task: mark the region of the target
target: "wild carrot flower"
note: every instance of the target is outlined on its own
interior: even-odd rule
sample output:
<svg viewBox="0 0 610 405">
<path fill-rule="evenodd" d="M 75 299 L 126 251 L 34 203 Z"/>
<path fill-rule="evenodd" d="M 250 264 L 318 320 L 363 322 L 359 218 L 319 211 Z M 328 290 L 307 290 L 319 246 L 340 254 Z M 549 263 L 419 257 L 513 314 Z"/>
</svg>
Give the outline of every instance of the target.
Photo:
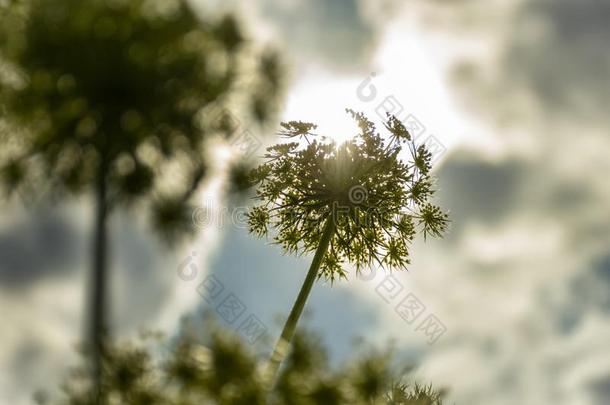
<svg viewBox="0 0 610 405">
<path fill-rule="evenodd" d="M 429 201 L 434 193 L 431 175 L 431 155 L 424 145 L 417 146 L 403 124 L 395 116 L 389 116 L 385 125 L 390 137 L 384 138 L 378 133 L 374 124 L 362 114 L 347 110 L 357 122 L 360 132 L 355 138 L 339 145 L 330 139 L 316 136 L 312 131 L 317 127 L 313 124 L 294 121 L 282 124 L 281 135 L 290 141 L 267 148 L 266 162 L 253 171 L 252 178 L 259 185 L 256 198 L 260 203 L 249 212 L 250 230 L 261 237 L 273 233 L 273 240 L 289 253 L 302 254 L 316 250 L 329 223 L 334 225 L 328 248 L 321 263 L 319 275 L 331 281 L 346 277 L 345 263 L 353 263 L 357 269 L 376 264 L 387 268 L 404 269 L 410 263 L 410 244 L 419 229 L 424 235 L 441 236 L 448 226 L 448 215 Z"/>
<path fill-rule="evenodd" d="M 322 276 L 331 281 L 346 277 L 345 263 L 353 263 L 358 271 L 363 267 L 376 264 L 386 268 L 403 269 L 410 263 L 410 246 L 418 230 L 426 236 L 441 236 L 448 226 L 448 215 L 429 201 L 434 193 L 431 171 L 431 154 L 424 145 L 417 146 L 407 129 L 396 117 L 389 115 L 383 127 L 389 132 L 388 138 L 380 135 L 374 124 L 361 113 L 346 110 L 358 123 L 359 132 L 353 139 L 341 144 L 315 134 L 316 125 L 297 121 L 282 123 L 280 134 L 288 141 L 268 148 L 265 157 L 266 161 L 252 172 L 252 181 L 258 185 L 256 198 L 259 202 L 249 213 L 250 231 L 260 236 L 273 235 L 273 241 L 287 252 L 301 255 L 316 251 L 304 283 L 290 314 L 270 362 L 270 372 L 273 377 L 284 355 L 315 279 Z"/>
</svg>

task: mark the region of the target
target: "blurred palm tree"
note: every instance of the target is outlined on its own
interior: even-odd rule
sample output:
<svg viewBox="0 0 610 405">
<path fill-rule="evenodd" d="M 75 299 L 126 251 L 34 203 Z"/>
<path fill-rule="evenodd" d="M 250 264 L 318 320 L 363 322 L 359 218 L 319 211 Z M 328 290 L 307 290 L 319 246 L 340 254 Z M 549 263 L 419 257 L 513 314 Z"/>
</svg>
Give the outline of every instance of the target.
<svg viewBox="0 0 610 405">
<path fill-rule="evenodd" d="M 244 100 L 248 116 L 262 124 L 268 119 L 277 96 L 279 84 L 278 60 L 274 53 L 261 50 L 246 41 L 236 20 L 231 16 L 201 21 L 187 2 L 182 0 L 25 0 L 2 6 L 0 21 L 0 102 L 5 131 L 0 159 L 0 173 L 7 193 L 47 190 L 60 197 L 92 192 L 95 200 L 89 339 L 94 356 L 94 372 L 99 380 L 105 339 L 108 333 L 106 314 L 107 291 L 107 223 L 114 208 L 140 206 L 149 210 L 153 227 L 170 242 L 191 231 L 189 202 L 206 174 L 205 141 L 212 135 L 229 135 L 232 129 L 222 108 L 237 98 Z"/>
<path fill-rule="evenodd" d="M 431 155 L 424 145 L 416 145 L 406 128 L 396 117 L 389 115 L 384 125 L 389 134 L 384 138 L 363 114 L 348 110 L 359 126 L 359 133 L 352 139 L 338 146 L 332 139 L 316 137 L 314 124 L 294 121 L 282 124 L 281 135 L 290 140 L 267 149 L 266 162 L 253 170 L 251 178 L 258 186 L 256 198 L 261 202 L 249 212 L 250 230 L 260 236 L 267 235 L 271 227 L 275 233 L 272 239 L 287 252 L 300 254 L 315 252 L 310 268 L 270 359 L 269 376 L 271 383 L 292 339 L 297 323 L 316 278 L 323 277 L 332 282 L 347 275 L 342 265 L 347 262 L 355 264 L 357 271 L 366 266 L 377 265 L 388 268 L 405 269 L 410 261 L 410 244 L 419 228 L 425 239 L 428 235 L 441 236 L 448 226 L 448 215 L 429 202 L 434 193 L 431 171 Z"/>
</svg>

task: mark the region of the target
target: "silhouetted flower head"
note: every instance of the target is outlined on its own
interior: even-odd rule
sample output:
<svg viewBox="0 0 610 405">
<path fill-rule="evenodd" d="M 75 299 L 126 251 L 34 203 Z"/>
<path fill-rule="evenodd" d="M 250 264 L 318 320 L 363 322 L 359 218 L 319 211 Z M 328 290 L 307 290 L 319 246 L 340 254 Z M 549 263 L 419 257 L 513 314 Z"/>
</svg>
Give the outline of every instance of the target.
<svg viewBox="0 0 610 405">
<path fill-rule="evenodd" d="M 301 254 L 316 250 L 328 219 L 334 221 L 335 230 L 319 273 L 332 281 L 346 275 L 342 265 L 347 262 L 354 263 L 357 269 L 375 264 L 391 268 L 404 269 L 409 263 L 410 244 L 419 229 L 424 235 L 441 236 L 449 222 L 447 214 L 429 201 L 434 193 L 431 171 L 431 155 L 424 145 L 417 146 L 406 128 L 396 117 L 389 115 L 384 127 L 390 135 L 384 137 L 378 132 L 374 124 L 362 114 L 347 110 L 358 124 L 359 132 L 352 140 L 339 144 L 328 138 L 315 135 L 312 131 L 317 127 L 313 124 L 293 121 L 281 124 L 282 128 L 280 134 L 289 141 L 267 148 L 266 161 L 252 172 L 252 178 L 258 185 L 256 198 L 259 202 L 249 213 L 250 231 L 260 236 L 267 235 L 271 227 L 274 231 L 273 240 L 287 252 Z"/>
</svg>

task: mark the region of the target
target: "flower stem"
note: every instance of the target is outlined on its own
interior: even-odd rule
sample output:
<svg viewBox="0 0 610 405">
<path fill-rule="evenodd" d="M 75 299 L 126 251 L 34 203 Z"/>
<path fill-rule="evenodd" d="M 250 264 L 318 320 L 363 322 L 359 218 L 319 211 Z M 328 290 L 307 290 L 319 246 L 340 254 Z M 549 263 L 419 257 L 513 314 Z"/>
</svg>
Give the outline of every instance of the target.
<svg viewBox="0 0 610 405">
<path fill-rule="evenodd" d="M 95 227 L 93 242 L 93 254 L 91 288 L 92 294 L 89 333 L 92 355 L 92 377 L 94 384 L 94 404 L 100 405 L 105 402 L 103 394 L 102 367 L 105 354 L 105 344 L 107 329 L 106 317 L 107 293 L 107 269 L 108 239 L 107 232 L 109 209 L 107 195 L 106 165 L 102 164 L 99 171 L 96 187 L 96 204 Z"/>
<path fill-rule="evenodd" d="M 327 251 L 335 231 L 335 218 L 331 214 L 327 219 L 322 236 L 307 274 L 299 293 L 286 322 L 280 337 L 276 344 L 267 369 L 270 387 L 273 387 L 278 369 L 285 356 L 295 331 L 296 327 L 314 283 L 324 256 Z"/>
</svg>

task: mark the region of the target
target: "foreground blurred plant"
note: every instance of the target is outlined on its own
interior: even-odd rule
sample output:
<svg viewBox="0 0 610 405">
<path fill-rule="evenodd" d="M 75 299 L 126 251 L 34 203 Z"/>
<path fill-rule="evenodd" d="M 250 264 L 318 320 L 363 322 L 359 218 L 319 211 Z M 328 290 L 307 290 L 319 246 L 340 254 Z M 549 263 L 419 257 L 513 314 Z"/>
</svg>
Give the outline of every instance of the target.
<svg viewBox="0 0 610 405">
<path fill-rule="evenodd" d="M 389 115 L 384 127 L 389 133 L 386 139 L 377 132 L 374 124 L 362 114 L 347 110 L 357 122 L 360 132 L 355 138 L 340 145 L 325 138 L 319 139 L 311 132 L 317 127 L 312 123 L 294 122 L 282 123 L 281 135 L 292 141 L 267 148 L 266 162 L 252 172 L 252 179 L 258 186 L 256 197 L 261 203 L 249 212 L 250 231 L 260 236 L 266 236 L 271 228 L 275 230 L 273 240 L 289 253 L 315 252 L 310 268 L 271 357 L 269 371 L 271 383 L 285 354 L 315 279 L 323 276 L 332 282 L 347 275 L 342 266 L 347 262 L 354 263 L 358 272 L 362 267 L 374 265 L 403 270 L 409 263 L 410 244 L 419 228 L 424 235 L 441 236 L 448 226 L 448 215 L 429 202 L 434 192 L 431 176 L 431 155 L 424 145 L 416 146 L 410 134 L 397 118 Z M 405 144 L 410 155 L 406 162 L 402 152 Z"/>
<path fill-rule="evenodd" d="M 108 404 L 129 405 L 170 404 L 193 405 L 207 404 L 232 405 L 320 405 L 358 404 L 429 405 L 442 405 L 441 394 L 431 388 L 407 384 L 406 376 L 398 372 L 390 362 L 391 354 L 370 353 L 352 360 L 338 369 L 331 369 L 328 364 L 324 349 L 311 335 L 299 334 L 295 337 L 294 346 L 279 377 L 276 389 L 269 395 L 263 374 L 264 363 L 253 357 L 236 336 L 216 331 L 205 345 L 183 337 L 165 355 L 154 351 L 160 346 L 129 343 L 109 347 L 108 355 L 104 359 L 104 399 Z M 65 399 L 54 402 L 58 405 L 90 405 L 91 380 L 85 370 L 76 369 L 63 386 Z"/>
<path fill-rule="evenodd" d="M 218 117 L 207 115 L 209 107 L 221 105 L 236 95 L 244 93 L 252 117 L 260 122 L 265 121 L 277 90 L 277 61 L 273 54 L 260 55 L 247 47 L 236 20 L 229 16 L 213 21 L 200 22 L 186 0 L 89 1 L 73 0 L 30 0 L 15 2 L 12 7 L 0 6 L 0 120 L 11 128 L 0 149 L 0 176 L 8 194 L 48 189 L 57 194 L 93 193 L 95 197 L 95 219 L 92 270 L 92 296 L 89 334 L 94 352 L 95 372 L 99 377 L 104 338 L 108 325 L 105 318 L 107 267 L 107 225 L 111 210 L 117 206 L 131 207 L 138 203 L 149 209 L 154 227 L 168 240 L 173 240 L 192 229 L 189 201 L 206 173 L 205 142 L 209 135 L 231 132 Z M 242 59 L 257 54 L 256 63 L 242 63 Z"/>
</svg>

